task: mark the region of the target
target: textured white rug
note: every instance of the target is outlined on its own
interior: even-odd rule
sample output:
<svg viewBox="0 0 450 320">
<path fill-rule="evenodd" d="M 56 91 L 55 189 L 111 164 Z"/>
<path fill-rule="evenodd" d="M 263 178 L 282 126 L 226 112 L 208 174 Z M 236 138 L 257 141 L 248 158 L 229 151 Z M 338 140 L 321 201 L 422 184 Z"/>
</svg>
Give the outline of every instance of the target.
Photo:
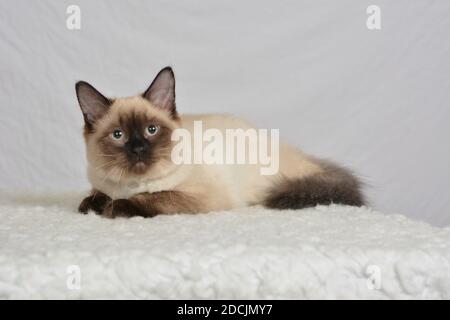
<svg viewBox="0 0 450 320">
<path fill-rule="evenodd" d="M 294 211 L 275 211 L 257 207 L 198 215 L 161 216 L 151 219 L 138 218 L 109 220 L 93 214 L 82 216 L 75 211 L 81 195 L 62 195 L 0 201 L 0 298 L 159 298 L 285 298 L 289 299 L 336 298 L 386 298 L 390 299 L 427 298 L 450 298 L 450 228 L 435 228 L 423 223 L 409 220 L 399 215 L 385 215 L 366 208 L 356 208 L 334 205 Z"/>
</svg>

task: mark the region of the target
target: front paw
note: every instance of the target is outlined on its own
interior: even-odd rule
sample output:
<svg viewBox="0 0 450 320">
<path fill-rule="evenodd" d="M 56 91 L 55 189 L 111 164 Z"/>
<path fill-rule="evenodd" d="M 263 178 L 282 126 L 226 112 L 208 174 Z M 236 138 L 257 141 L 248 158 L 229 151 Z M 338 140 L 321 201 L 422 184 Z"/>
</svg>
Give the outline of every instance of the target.
<svg viewBox="0 0 450 320">
<path fill-rule="evenodd" d="M 80 204 L 78 210 L 80 213 L 87 214 L 89 210 L 92 210 L 98 214 L 101 214 L 107 205 L 111 200 L 109 197 L 102 193 L 94 193 L 94 194 L 85 198 Z"/>
<path fill-rule="evenodd" d="M 123 217 L 144 216 L 142 210 L 130 200 L 124 199 L 119 199 L 113 201 L 107 205 L 103 211 L 102 215 L 109 218 Z"/>
</svg>

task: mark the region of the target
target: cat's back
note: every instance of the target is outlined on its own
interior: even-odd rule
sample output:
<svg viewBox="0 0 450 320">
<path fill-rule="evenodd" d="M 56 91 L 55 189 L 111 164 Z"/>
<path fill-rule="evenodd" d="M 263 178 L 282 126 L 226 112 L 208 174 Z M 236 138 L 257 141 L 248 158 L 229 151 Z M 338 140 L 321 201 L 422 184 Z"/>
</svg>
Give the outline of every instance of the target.
<svg viewBox="0 0 450 320">
<path fill-rule="evenodd" d="M 244 129 L 255 128 L 255 126 L 246 120 L 233 115 L 224 113 L 225 114 L 185 114 L 180 116 L 181 123 L 181 127 L 186 129 L 190 131 L 194 131 L 194 124 L 196 124 L 197 131 L 200 127 L 203 131 L 209 129 L 217 129 L 223 132 L 227 129 Z"/>
</svg>

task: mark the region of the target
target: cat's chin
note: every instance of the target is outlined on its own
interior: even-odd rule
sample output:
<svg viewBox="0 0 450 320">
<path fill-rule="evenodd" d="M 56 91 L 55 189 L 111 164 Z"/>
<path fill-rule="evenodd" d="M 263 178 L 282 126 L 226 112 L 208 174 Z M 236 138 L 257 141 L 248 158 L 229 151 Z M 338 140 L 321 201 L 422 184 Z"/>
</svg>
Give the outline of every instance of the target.
<svg viewBox="0 0 450 320">
<path fill-rule="evenodd" d="M 132 166 L 131 171 L 136 174 L 139 175 L 143 174 L 147 171 L 148 167 L 143 161 L 138 161 Z"/>
</svg>

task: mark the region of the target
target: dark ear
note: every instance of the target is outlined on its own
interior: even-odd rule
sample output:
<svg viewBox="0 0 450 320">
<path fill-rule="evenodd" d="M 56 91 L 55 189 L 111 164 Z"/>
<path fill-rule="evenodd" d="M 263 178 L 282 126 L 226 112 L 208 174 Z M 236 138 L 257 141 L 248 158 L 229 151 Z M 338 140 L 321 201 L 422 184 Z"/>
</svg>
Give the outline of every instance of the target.
<svg viewBox="0 0 450 320">
<path fill-rule="evenodd" d="M 76 84 L 76 92 L 78 101 L 84 117 L 85 123 L 88 128 L 92 128 L 92 125 L 104 115 L 107 111 L 111 105 L 111 101 L 105 97 L 92 86 L 88 82 L 81 81 Z"/>
<path fill-rule="evenodd" d="M 155 78 L 150 86 L 143 95 L 143 97 L 152 103 L 156 107 L 167 111 L 174 117 L 176 117 L 175 94 L 175 77 L 173 71 L 170 67 L 165 67 L 167 68 L 162 69 Z"/>
</svg>

